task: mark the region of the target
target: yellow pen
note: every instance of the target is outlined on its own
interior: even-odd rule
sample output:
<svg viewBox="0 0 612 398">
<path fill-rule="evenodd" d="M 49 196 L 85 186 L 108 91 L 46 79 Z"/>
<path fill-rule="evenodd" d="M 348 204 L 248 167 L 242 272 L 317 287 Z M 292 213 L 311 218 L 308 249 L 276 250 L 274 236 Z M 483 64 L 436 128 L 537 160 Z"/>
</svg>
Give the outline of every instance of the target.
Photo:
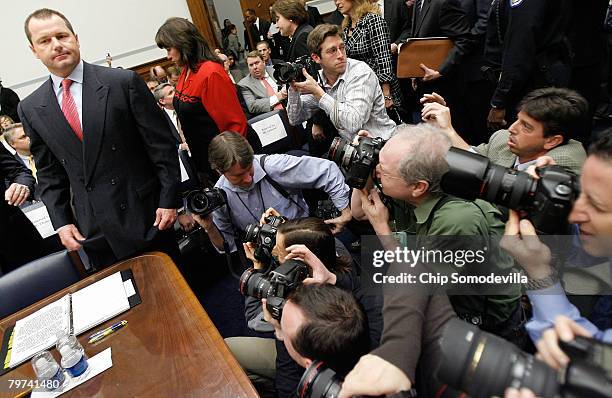
<svg viewBox="0 0 612 398">
<path fill-rule="evenodd" d="M 123 327 L 129 323 L 125 320 L 122 320 L 122 321 L 111 326 L 107 328 L 95 333 L 90 336 L 88 343 L 92 343 L 96 342 L 113 333 Z"/>
</svg>

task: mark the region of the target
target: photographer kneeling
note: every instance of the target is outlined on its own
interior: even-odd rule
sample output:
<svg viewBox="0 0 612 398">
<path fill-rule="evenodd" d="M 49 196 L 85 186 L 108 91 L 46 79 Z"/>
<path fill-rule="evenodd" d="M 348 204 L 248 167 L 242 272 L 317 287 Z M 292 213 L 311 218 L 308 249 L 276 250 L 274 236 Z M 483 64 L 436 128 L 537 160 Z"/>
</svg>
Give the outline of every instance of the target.
<svg viewBox="0 0 612 398">
<path fill-rule="evenodd" d="M 250 328 L 259 332 L 272 331 L 272 326 L 263 320 L 263 312 L 260 299 L 271 292 L 277 293 L 278 280 L 297 282 L 282 283 L 283 294 L 288 291 L 287 286 L 303 283 L 296 268 L 303 264 L 308 266 L 311 277 L 304 279 L 303 284 L 320 283 L 334 284 L 345 290 L 352 290 L 359 297 L 358 280 L 352 273 L 351 264 L 352 260 L 349 254 L 339 241 L 334 238 L 328 225 L 318 218 L 305 218 L 281 222 L 275 230 L 272 254 L 278 258 L 280 265 L 271 267 L 271 272 L 267 274 L 246 271 L 241 280 L 241 289 L 245 296 L 245 312 Z M 229 347 L 247 372 L 262 395 L 266 394 L 275 388 L 271 385 L 273 379 L 279 396 L 292 396 L 295 392 L 299 380 L 304 370 L 294 363 L 282 343 L 263 338 L 244 337 L 226 338 Z M 351 352 L 343 355 L 352 355 L 353 365 L 359 356 L 378 343 L 382 321 L 379 307 L 365 305 L 371 340 L 370 344 L 366 338 L 361 348 L 353 347 Z M 259 248 L 250 242 L 245 244 L 245 251 L 257 269 L 261 270 L 266 267 L 256 259 Z M 269 302 L 276 317 L 287 308 Z M 280 215 L 271 208 L 263 215 L 269 220 Z M 337 338 L 342 341 L 353 340 L 351 333 L 347 337 L 340 333 Z M 269 284 L 263 281 L 268 280 L 271 287 L 262 291 L 260 287 Z M 313 358 L 328 361 L 327 356 Z M 268 295 L 269 300 L 279 301 L 277 297 L 272 298 Z"/>
<path fill-rule="evenodd" d="M 259 215 L 269 208 L 273 207 L 289 219 L 308 216 L 308 207 L 302 195 L 302 189 L 322 189 L 328 194 L 336 207 L 342 211 L 339 217 L 324 222 L 333 226 L 333 233 L 339 233 L 351 219 L 351 213 L 349 207 L 349 188 L 344 182 L 344 177 L 336 165 L 327 160 L 307 156 L 299 157 L 288 155 L 254 155 L 253 149 L 244 137 L 230 132 L 225 132 L 216 136 L 210 143 L 208 157 L 211 167 L 221 175 L 215 186 L 225 191 L 227 205 L 220 208 L 205 217 L 195 216 L 196 221 L 205 229 L 217 250 L 233 252 L 237 249 L 236 242 L 248 224 L 261 221 Z"/>
</svg>

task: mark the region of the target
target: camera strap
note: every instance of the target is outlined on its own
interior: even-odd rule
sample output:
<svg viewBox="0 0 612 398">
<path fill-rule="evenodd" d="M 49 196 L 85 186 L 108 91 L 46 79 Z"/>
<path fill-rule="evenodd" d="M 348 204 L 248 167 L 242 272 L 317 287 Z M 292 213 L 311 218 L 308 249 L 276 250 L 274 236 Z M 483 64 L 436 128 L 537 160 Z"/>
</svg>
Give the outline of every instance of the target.
<svg viewBox="0 0 612 398">
<path fill-rule="evenodd" d="M 264 173 L 264 178 L 271 186 L 285 198 L 289 200 L 293 203 L 299 208 L 306 213 L 308 213 L 298 202 L 294 200 L 291 196 L 280 184 L 270 177 L 265 168 L 265 160 L 268 155 L 266 154 L 260 157 L 260 165 Z"/>
</svg>

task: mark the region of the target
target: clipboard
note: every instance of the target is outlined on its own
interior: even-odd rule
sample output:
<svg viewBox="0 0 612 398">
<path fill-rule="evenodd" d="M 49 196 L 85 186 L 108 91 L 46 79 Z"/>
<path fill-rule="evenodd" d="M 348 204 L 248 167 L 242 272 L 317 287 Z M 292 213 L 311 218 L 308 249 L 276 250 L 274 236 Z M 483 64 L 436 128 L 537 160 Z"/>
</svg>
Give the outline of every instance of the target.
<svg viewBox="0 0 612 398">
<path fill-rule="evenodd" d="M 446 37 L 432 37 L 428 38 L 412 38 L 401 44 L 398 51 L 397 70 L 397 78 L 416 78 L 424 76 L 424 72 L 420 66 L 421 63 L 434 70 L 438 70 L 446 59 L 454 44 L 452 40 Z"/>
<path fill-rule="evenodd" d="M 10 351 L 12 347 L 13 332 L 16 324 L 14 324 L 7 328 L 1 341 L 0 352 L 0 376 L 8 372 L 23 363 L 17 364 L 13 368 L 9 367 Z M 130 308 L 131 309 L 137 305 L 142 303 L 142 299 L 131 269 L 120 271 L 121 278 L 124 283 L 129 281 L 129 283 L 133 288 L 132 294 L 127 297 Z M 92 326 L 89 330 L 100 324 L 105 322 L 114 317 L 120 315 L 118 314 L 104 320 L 97 324 Z"/>
</svg>

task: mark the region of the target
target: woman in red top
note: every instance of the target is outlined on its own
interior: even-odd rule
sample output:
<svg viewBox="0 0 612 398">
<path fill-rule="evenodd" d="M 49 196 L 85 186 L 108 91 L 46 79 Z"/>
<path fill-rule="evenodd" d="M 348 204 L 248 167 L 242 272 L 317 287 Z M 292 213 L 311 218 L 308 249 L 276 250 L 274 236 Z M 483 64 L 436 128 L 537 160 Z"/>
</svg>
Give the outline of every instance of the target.
<svg viewBox="0 0 612 398">
<path fill-rule="evenodd" d="M 231 131 L 245 136 L 247 128 L 246 118 L 238 100 L 236 89 L 224 69 L 223 63 L 212 51 L 204 38 L 193 24 L 186 19 L 174 17 L 167 20 L 159 29 L 155 37 L 156 43 L 159 47 L 167 50 L 167 57 L 183 69 L 177 84 L 173 104 L 196 166 L 199 172 L 206 174 L 214 180 L 208 161 L 208 146 L 213 137 L 223 131 Z"/>
</svg>

